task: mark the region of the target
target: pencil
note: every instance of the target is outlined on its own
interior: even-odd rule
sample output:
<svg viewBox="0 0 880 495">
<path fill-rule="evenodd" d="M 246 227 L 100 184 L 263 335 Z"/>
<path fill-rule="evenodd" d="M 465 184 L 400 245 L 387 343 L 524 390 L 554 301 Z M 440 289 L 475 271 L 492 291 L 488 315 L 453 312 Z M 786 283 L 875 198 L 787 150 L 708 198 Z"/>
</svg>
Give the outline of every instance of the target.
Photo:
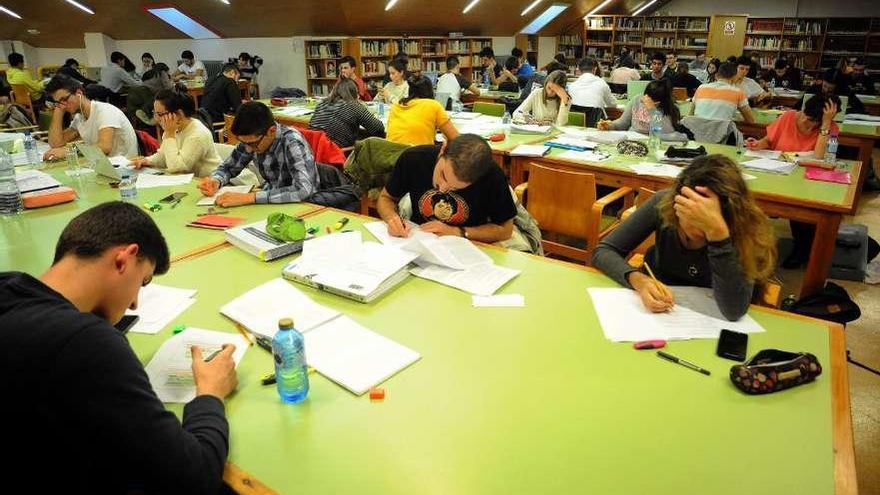
<svg viewBox="0 0 880 495">
<path fill-rule="evenodd" d="M 243 336 L 250 346 L 254 346 L 254 342 L 251 336 L 241 325 L 237 324 L 235 326 L 238 332 Z"/>
<path fill-rule="evenodd" d="M 649 265 L 645 260 L 643 264 L 647 271 L 650 276 L 659 290 L 663 292 L 668 292 L 668 290 L 665 290 L 660 281 L 657 279 Z M 670 306 L 670 310 L 673 308 Z"/>
</svg>

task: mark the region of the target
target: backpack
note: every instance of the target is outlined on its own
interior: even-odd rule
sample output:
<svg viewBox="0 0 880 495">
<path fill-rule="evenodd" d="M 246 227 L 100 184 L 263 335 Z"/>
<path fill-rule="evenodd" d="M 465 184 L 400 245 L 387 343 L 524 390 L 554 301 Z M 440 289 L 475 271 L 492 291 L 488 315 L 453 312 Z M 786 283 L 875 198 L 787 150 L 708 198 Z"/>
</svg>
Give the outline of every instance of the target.
<svg viewBox="0 0 880 495">
<path fill-rule="evenodd" d="M 12 128 L 30 127 L 34 125 L 28 116 L 24 108 L 16 104 L 10 104 L 0 112 L 0 126 Z"/>
<path fill-rule="evenodd" d="M 825 287 L 817 293 L 799 300 L 792 304 L 789 311 L 799 314 L 843 324 L 856 320 L 862 315 L 859 307 L 850 297 L 844 288 L 832 282 L 826 282 Z"/>
</svg>

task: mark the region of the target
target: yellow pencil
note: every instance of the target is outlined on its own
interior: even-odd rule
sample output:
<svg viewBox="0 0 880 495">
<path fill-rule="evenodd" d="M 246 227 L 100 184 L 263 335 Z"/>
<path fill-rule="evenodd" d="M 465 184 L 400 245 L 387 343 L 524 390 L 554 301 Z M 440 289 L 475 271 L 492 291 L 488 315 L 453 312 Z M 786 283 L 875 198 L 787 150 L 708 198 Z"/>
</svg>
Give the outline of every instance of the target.
<svg viewBox="0 0 880 495">
<path fill-rule="evenodd" d="M 235 324 L 235 326 L 239 333 L 243 336 L 250 346 L 254 346 L 254 341 L 251 336 L 241 325 L 237 324 Z"/>
<path fill-rule="evenodd" d="M 661 283 L 656 277 L 653 272 L 646 260 L 643 264 L 647 271 L 650 276 L 659 290 L 668 294 L 669 292 Z M 673 308 L 670 306 L 670 310 Z"/>
</svg>

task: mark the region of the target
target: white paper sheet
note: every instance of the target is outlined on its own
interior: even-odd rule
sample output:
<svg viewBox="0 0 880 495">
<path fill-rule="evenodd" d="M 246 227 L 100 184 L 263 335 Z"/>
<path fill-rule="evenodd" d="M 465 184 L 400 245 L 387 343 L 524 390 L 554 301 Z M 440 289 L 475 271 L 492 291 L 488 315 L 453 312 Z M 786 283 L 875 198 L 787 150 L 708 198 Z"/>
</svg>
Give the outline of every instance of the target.
<svg viewBox="0 0 880 495">
<path fill-rule="evenodd" d="M 413 275 L 440 283 L 476 295 L 488 296 L 493 294 L 509 281 L 518 275 L 521 271 L 504 267 L 500 267 L 490 263 L 484 263 L 472 266 L 464 270 L 457 270 L 434 264 L 428 264 L 417 261 L 419 266 L 410 270 Z"/>
<path fill-rule="evenodd" d="M 107 158 L 114 167 L 129 167 L 133 162 L 127 158 L 123 156 L 115 156 Z"/>
<path fill-rule="evenodd" d="M 140 189 L 159 187 L 172 187 L 185 185 L 191 182 L 195 174 L 166 175 L 138 174 L 136 181 L 136 187 Z"/>
<path fill-rule="evenodd" d="M 431 239 L 422 239 L 417 243 L 403 248 L 419 254 L 419 259 L 433 264 L 458 270 L 463 270 L 479 264 L 491 263 L 491 259 L 483 252 L 467 239 L 453 236 L 444 236 Z"/>
<path fill-rule="evenodd" d="M 523 295 L 519 294 L 501 294 L 497 295 L 487 296 L 472 295 L 472 303 L 473 307 L 525 307 L 525 300 Z"/>
<path fill-rule="evenodd" d="M 321 374 L 356 394 L 361 395 L 421 358 L 419 353 L 365 328 L 345 315 L 336 318 L 305 334 L 306 361 Z"/>
<path fill-rule="evenodd" d="M 597 162 L 607 160 L 610 156 L 592 151 L 583 151 L 567 150 L 559 155 L 559 158 L 571 159 L 580 161 Z"/>
<path fill-rule="evenodd" d="M 776 150 L 746 150 L 743 156 L 751 157 L 772 159 L 773 160 L 778 160 L 781 156 L 783 152 Z"/>
<path fill-rule="evenodd" d="M 137 310 L 127 310 L 126 314 L 140 316 L 138 321 L 129 331 L 137 333 L 155 334 L 162 330 L 195 302 L 196 290 L 183 289 L 164 286 L 156 283 L 152 283 L 140 289 Z"/>
<path fill-rule="evenodd" d="M 302 107 L 291 106 L 276 110 L 275 112 L 283 115 L 292 117 L 303 116 L 311 114 L 314 112 L 314 109 Z"/>
<path fill-rule="evenodd" d="M 607 339 L 617 342 L 625 342 L 657 339 L 666 340 L 678 340 L 700 338 L 717 338 L 721 329 L 728 329 L 745 333 L 763 332 L 765 330 L 747 314 L 738 321 L 732 322 L 723 317 L 712 295 L 711 289 L 692 287 L 675 287 L 670 287 L 675 297 L 676 304 L 671 311 L 664 313 L 652 313 L 645 308 L 637 292 L 633 290 L 621 288 L 588 288 L 587 291 L 592 301 L 604 333 Z"/>
<path fill-rule="evenodd" d="M 511 124 L 510 128 L 512 133 L 531 134 L 547 134 L 551 131 L 552 127 L 548 125 L 524 124 Z"/>
<path fill-rule="evenodd" d="M 245 194 L 250 192 L 253 187 L 252 185 L 243 185 L 241 186 L 225 186 L 220 188 L 213 196 L 207 197 L 203 197 L 195 204 L 198 206 L 210 206 L 214 205 L 217 198 L 221 195 L 228 192 Z"/>
<path fill-rule="evenodd" d="M 765 158 L 760 158 L 743 162 L 740 164 L 745 168 L 771 173 L 786 174 L 790 174 L 797 165 L 793 163 Z"/>
<path fill-rule="evenodd" d="M 53 188 L 61 185 L 61 183 L 47 173 L 37 170 L 24 170 L 15 174 L 15 180 L 20 192 L 22 193 Z"/>
<path fill-rule="evenodd" d="M 472 120 L 477 118 L 483 114 L 475 112 L 459 111 L 461 112 L 450 112 L 449 114 L 452 119 L 461 120 Z"/>
<path fill-rule="evenodd" d="M 270 338 L 274 336 L 278 329 L 278 321 L 283 318 L 292 318 L 297 329 L 304 333 L 339 315 L 339 312 L 318 304 L 314 302 L 290 283 L 281 278 L 276 278 L 245 293 L 220 308 L 220 312 L 253 332 Z"/>
<path fill-rule="evenodd" d="M 508 153 L 512 156 L 518 156 L 537 157 L 544 156 L 548 152 L 549 148 L 543 145 L 536 145 L 520 144 Z"/>
<path fill-rule="evenodd" d="M 10 154 L 13 161 L 13 165 L 15 166 L 36 165 L 30 162 L 24 150 L 16 152 Z M 37 141 L 37 153 L 38 161 L 37 165 L 42 162 L 42 157 L 51 147 L 46 143 L 41 141 Z"/>
<path fill-rule="evenodd" d="M 639 175 L 646 175 L 676 178 L 684 168 L 673 165 L 650 162 L 640 162 L 640 163 L 628 166 Z"/>
<path fill-rule="evenodd" d="M 190 327 L 164 342 L 145 368 L 153 388 L 161 401 L 168 403 L 186 403 L 195 398 L 196 389 L 193 379 L 192 368 L 191 346 L 196 345 L 201 349 L 203 358 L 207 358 L 215 351 L 222 348 L 223 344 L 232 344 L 236 346 L 232 356 L 237 366 L 240 362 L 249 346 L 241 335 L 225 332 L 220 332 Z"/>
</svg>

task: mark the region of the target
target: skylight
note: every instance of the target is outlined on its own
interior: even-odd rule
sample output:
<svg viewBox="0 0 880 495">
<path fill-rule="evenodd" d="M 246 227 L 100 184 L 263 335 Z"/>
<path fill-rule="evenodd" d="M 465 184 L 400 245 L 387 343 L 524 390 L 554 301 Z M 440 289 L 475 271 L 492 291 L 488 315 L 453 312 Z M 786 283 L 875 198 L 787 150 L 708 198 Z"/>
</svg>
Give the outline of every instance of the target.
<svg viewBox="0 0 880 495">
<path fill-rule="evenodd" d="M 162 5 L 164 6 L 146 7 L 147 11 L 164 21 L 173 27 L 194 39 L 219 39 L 221 36 L 203 24 L 188 15 L 174 6 Z"/>
<path fill-rule="evenodd" d="M 526 34 L 536 34 L 565 10 L 570 6 L 567 4 L 555 4 L 551 5 L 521 30 L 521 33 Z"/>
</svg>

